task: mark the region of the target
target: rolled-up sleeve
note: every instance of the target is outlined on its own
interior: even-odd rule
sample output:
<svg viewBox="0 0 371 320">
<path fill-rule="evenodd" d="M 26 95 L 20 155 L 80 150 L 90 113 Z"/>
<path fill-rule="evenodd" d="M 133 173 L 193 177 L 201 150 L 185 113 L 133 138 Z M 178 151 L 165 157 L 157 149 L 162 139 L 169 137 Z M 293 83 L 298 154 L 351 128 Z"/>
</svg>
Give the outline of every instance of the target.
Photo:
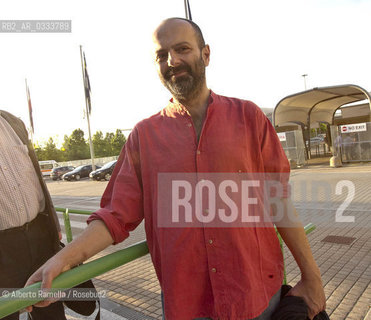
<svg viewBox="0 0 371 320">
<path fill-rule="evenodd" d="M 114 241 L 114 244 L 120 243 L 129 236 L 129 232 L 134 230 L 140 224 L 143 219 L 143 196 L 140 169 L 140 164 L 139 145 L 137 129 L 134 129 L 130 135 L 120 154 L 119 158 L 110 180 L 102 197 L 100 206 L 101 208 L 92 214 L 87 221 L 87 224 L 94 220 L 102 220 L 108 229 Z"/>
<path fill-rule="evenodd" d="M 256 116 L 259 124 L 261 122 L 259 138 L 261 143 L 261 151 L 264 164 L 265 179 L 271 180 L 275 180 L 280 182 L 283 188 L 282 198 L 290 198 L 290 187 L 289 183 L 290 171 L 290 166 L 277 134 L 274 128 L 269 120 L 258 107 L 256 110 Z"/>
</svg>

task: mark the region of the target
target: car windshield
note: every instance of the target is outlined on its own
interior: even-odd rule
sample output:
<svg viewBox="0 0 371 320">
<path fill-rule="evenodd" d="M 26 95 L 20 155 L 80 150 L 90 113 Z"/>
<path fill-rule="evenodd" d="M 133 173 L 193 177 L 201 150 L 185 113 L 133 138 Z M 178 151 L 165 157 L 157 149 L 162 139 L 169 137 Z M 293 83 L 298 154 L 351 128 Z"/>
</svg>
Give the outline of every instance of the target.
<svg viewBox="0 0 371 320">
<path fill-rule="evenodd" d="M 53 169 L 53 164 L 40 164 L 40 169 L 43 169 L 41 170 L 46 169 Z"/>
<path fill-rule="evenodd" d="M 81 170 L 84 166 L 84 165 L 77 167 L 72 171 L 75 172 Z"/>
<path fill-rule="evenodd" d="M 115 162 L 116 164 L 116 160 L 109 162 L 104 165 L 101 169 L 105 169 L 110 168 Z"/>
</svg>

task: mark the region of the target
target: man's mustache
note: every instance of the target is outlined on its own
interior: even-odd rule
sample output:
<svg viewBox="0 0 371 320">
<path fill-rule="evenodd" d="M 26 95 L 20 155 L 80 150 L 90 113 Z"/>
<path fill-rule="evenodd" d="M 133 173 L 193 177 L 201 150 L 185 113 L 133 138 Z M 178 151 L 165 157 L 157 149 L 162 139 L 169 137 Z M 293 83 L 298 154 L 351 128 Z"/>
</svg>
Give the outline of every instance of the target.
<svg viewBox="0 0 371 320">
<path fill-rule="evenodd" d="M 191 70 L 190 66 L 186 65 L 180 65 L 182 66 L 173 67 L 169 67 L 169 68 L 165 74 L 165 79 L 169 80 L 173 75 L 178 73 L 181 72 L 185 71 L 189 74 L 191 74 Z"/>
</svg>

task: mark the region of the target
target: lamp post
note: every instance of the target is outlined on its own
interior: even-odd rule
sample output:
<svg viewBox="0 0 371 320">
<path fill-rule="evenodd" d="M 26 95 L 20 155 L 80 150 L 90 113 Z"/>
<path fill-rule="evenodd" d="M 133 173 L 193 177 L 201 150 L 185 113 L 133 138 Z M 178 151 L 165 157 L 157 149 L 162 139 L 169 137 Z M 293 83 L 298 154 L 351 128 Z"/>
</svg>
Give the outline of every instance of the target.
<svg viewBox="0 0 371 320">
<path fill-rule="evenodd" d="M 307 89 L 306 76 L 307 78 L 308 74 L 303 74 L 302 76 L 304 79 L 304 87 L 306 91 Z"/>
</svg>

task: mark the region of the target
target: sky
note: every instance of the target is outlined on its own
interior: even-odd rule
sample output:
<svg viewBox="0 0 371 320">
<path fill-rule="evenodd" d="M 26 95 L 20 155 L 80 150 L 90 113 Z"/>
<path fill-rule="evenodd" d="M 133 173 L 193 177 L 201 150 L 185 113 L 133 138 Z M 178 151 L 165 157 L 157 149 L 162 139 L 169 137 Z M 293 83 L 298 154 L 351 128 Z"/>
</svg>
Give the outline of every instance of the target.
<svg viewBox="0 0 371 320">
<path fill-rule="evenodd" d="M 137 122 L 156 113 L 166 106 L 170 95 L 159 81 L 152 55 L 152 32 L 163 19 L 176 16 L 185 17 L 183 0 L 95 1 L 19 1 L 1 1 L 0 8 L 0 20 L 72 20 L 72 33 L 0 33 L 0 108 L 20 117 L 29 128 L 29 120 L 25 84 L 27 77 L 33 108 L 34 138 L 41 146 L 50 136 L 60 145 L 65 134 L 70 135 L 74 129 L 81 128 L 87 134 L 87 122 L 84 115 L 85 104 L 79 46 L 82 45 L 85 52 L 92 92 L 91 133 L 100 130 L 104 132 L 132 128 Z M 201 27 L 206 41 L 211 47 L 211 60 L 207 72 L 207 82 L 210 89 L 219 94 L 251 100 L 263 108 L 274 108 L 281 99 L 288 95 L 304 90 L 303 74 L 307 74 L 306 81 L 307 88 L 345 84 L 356 84 L 371 92 L 371 46 L 370 42 L 371 22 L 371 0 L 227 0 L 189 0 L 193 19 Z"/>
</svg>

